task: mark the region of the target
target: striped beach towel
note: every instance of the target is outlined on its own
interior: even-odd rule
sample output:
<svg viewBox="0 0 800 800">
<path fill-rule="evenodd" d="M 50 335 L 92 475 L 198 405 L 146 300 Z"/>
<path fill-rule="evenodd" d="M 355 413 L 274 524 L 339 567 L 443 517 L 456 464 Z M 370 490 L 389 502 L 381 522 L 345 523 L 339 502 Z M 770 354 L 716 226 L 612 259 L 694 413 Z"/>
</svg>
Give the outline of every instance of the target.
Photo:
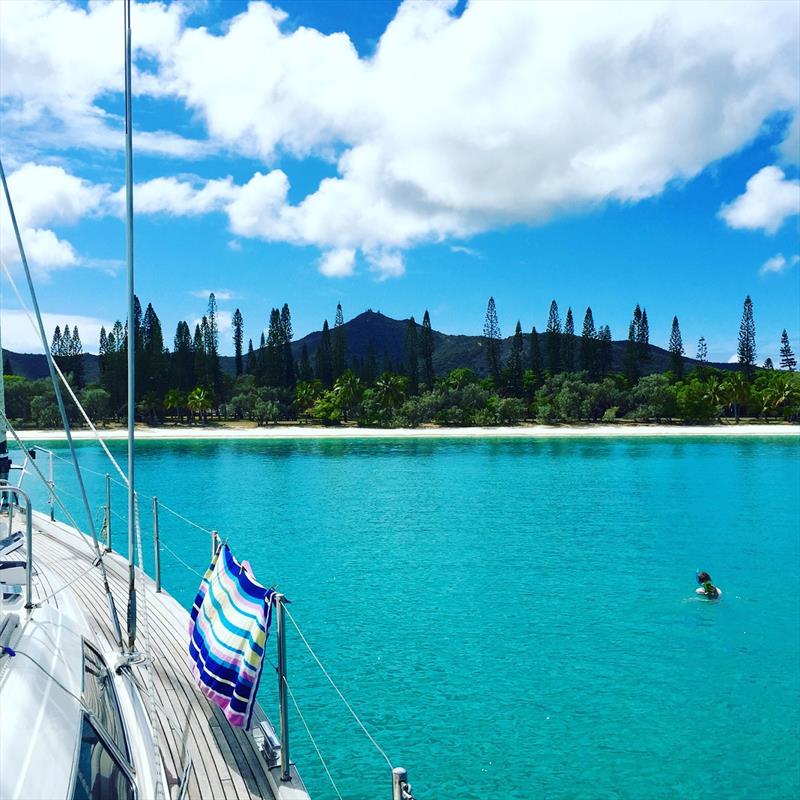
<svg viewBox="0 0 800 800">
<path fill-rule="evenodd" d="M 231 724 L 249 731 L 271 618 L 273 589 L 266 589 L 257 582 L 247 561 L 238 563 L 226 544 L 221 544 L 203 578 L 191 612 L 189 651 L 191 669 L 201 691 L 220 707 Z"/>
</svg>

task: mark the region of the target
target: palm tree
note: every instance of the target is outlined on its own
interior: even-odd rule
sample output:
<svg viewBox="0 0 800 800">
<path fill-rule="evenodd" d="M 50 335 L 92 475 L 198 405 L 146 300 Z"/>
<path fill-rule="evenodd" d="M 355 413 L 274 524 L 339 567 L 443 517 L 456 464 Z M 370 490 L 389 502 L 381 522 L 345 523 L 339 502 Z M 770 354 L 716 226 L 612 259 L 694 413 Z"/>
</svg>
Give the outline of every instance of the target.
<svg viewBox="0 0 800 800">
<path fill-rule="evenodd" d="M 800 403 L 800 382 L 794 379 L 792 374 L 776 371 L 771 374 L 769 382 L 763 392 L 765 405 L 777 414 L 789 417 Z"/>
<path fill-rule="evenodd" d="M 736 425 L 740 420 L 740 413 L 741 405 L 747 402 L 750 391 L 750 385 L 742 372 L 735 372 L 726 378 L 721 387 L 723 393 L 723 397 L 732 405 L 734 412 Z"/>
<path fill-rule="evenodd" d="M 717 377 L 711 375 L 705 385 L 705 391 L 703 399 L 711 404 L 715 409 L 715 413 L 718 420 L 725 401 L 724 397 L 724 393 L 722 385 Z"/>
<path fill-rule="evenodd" d="M 348 414 L 351 410 L 358 402 L 362 393 L 361 382 L 352 370 L 348 369 L 336 380 L 333 388 L 333 392 L 345 423 L 348 421 Z"/>
<path fill-rule="evenodd" d="M 189 409 L 194 415 L 201 414 L 203 419 L 204 425 L 207 420 L 207 413 L 212 407 L 211 397 L 207 390 L 201 387 L 197 387 L 188 394 L 187 405 Z"/>
<path fill-rule="evenodd" d="M 323 389 L 322 383 L 316 379 L 312 381 L 298 381 L 295 390 L 295 398 L 294 403 L 299 417 L 302 417 L 315 403 L 322 393 Z"/>
<path fill-rule="evenodd" d="M 186 404 L 186 398 L 184 394 L 177 389 L 171 389 L 166 392 L 164 402 L 164 406 L 166 410 L 175 412 L 177 415 L 177 421 L 180 422 L 182 417 L 182 411 Z"/>
<path fill-rule="evenodd" d="M 144 395 L 139 405 L 140 411 L 149 418 L 150 425 L 154 425 L 156 423 L 159 413 L 162 408 L 162 405 L 154 391 L 147 391 Z"/>
<path fill-rule="evenodd" d="M 386 372 L 377 378 L 373 387 L 374 395 L 380 407 L 384 410 L 390 410 L 399 407 L 405 399 L 406 383 L 405 378 Z"/>
</svg>

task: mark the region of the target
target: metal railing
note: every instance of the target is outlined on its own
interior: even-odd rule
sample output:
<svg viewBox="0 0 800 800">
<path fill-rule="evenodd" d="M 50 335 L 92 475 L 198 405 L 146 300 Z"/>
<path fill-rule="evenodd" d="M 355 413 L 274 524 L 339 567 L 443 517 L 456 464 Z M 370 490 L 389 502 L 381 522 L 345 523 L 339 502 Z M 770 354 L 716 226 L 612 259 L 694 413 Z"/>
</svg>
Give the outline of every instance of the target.
<svg viewBox="0 0 800 800">
<path fill-rule="evenodd" d="M 25 609 L 29 611 L 33 608 L 32 591 L 33 557 L 32 551 L 33 547 L 32 534 L 32 508 L 30 496 L 18 486 L 11 485 L 5 480 L 0 485 L 0 497 L 2 497 L 2 505 L 6 505 L 6 497 L 9 501 L 9 517 L 13 520 L 13 508 L 19 504 L 19 497 L 24 498 L 25 504 L 26 528 L 25 534 L 26 548 L 26 563 L 25 574 L 26 578 L 25 595 Z"/>
<path fill-rule="evenodd" d="M 276 613 L 277 645 L 277 663 L 275 667 L 278 680 L 279 722 L 280 737 L 275 742 L 267 731 L 257 727 L 255 735 L 265 737 L 265 746 L 260 748 L 270 769 L 278 769 L 281 782 L 291 782 L 289 707 L 290 696 L 332 784 L 333 779 L 305 722 L 287 680 L 287 605 L 290 601 L 282 593 L 274 592 L 271 599 Z M 26 469 L 30 458 L 34 458 L 37 451 L 48 455 L 48 476 L 47 485 L 50 519 L 54 520 L 56 488 L 54 477 L 54 458 L 61 460 L 53 451 L 36 445 L 27 451 L 22 466 L 13 468 L 21 472 L 17 485 L 0 484 L 2 495 L 16 493 L 25 499 L 27 560 L 26 565 L 26 609 L 32 609 L 32 507 L 29 495 L 20 488 L 23 478 L 30 472 Z M 153 496 L 152 502 L 155 593 L 163 593 L 161 554 L 162 548 L 170 552 L 181 565 L 193 572 L 197 572 L 161 540 L 160 510 L 164 510 L 190 526 L 196 528 L 210 537 L 212 561 L 222 541 L 217 530 L 209 530 L 180 514 Z M 387 756 L 379 747 L 319 661 L 291 615 L 291 621 L 306 646 L 353 716 L 392 769 L 392 800 L 414 800 L 406 769 L 393 767 Z M 124 488 L 123 484 L 108 473 L 102 473 L 83 467 L 84 470 L 103 478 L 105 486 L 105 500 L 103 507 L 106 552 L 112 552 L 112 518 L 119 515 L 112 509 L 112 482 Z"/>
</svg>

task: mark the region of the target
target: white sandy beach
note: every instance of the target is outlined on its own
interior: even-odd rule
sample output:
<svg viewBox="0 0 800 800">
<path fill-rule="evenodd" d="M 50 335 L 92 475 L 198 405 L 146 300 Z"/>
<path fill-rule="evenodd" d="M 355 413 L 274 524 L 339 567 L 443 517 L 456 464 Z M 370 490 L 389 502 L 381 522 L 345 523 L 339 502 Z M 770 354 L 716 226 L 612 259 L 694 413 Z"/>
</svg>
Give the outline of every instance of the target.
<svg viewBox="0 0 800 800">
<path fill-rule="evenodd" d="M 136 427 L 136 438 L 141 440 L 246 439 L 250 440 L 273 439 L 339 439 L 472 438 L 637 438 L 660 437 L 792 437 L 800 439 L 800 426 L 780 424 L 743 424 L 708 426 L 648 425 L 578 425 L 550 426 L 546 425 L 446 428 L 435 427 L 388 429 L 345 427 L 327 427 L 308 425 L 282 425 L 266 427 L 164 427 L 160 428 Z M 65 432 L 53 430 L 19 430 L 19 437 L 24 441 L 65 440 Z M 116 428 L 99 431 L 104 440 L 126 440 L 126 429 Z M 75 440 L 93 440 L 94 434 L 89 430 L 82 429 L 72 432 Z"/>
</svg>

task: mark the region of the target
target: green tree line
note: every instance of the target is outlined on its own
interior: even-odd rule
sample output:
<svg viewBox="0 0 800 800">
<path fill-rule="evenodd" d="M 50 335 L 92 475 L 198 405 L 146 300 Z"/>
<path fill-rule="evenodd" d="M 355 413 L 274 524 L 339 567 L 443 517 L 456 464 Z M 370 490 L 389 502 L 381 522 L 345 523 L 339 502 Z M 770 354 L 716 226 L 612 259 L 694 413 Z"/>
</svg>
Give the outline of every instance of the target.
<svg viewBox="0 0 800 800">
<path fill-rule="evenodd" d="M 745 298 L 739 334 L 737 371 L 720 371 L 708 365 L 706 339 L 698 341 L 695 366 L 688 370 L 678 317 L 673 318 L 669 338 L 670 370 L 661 374 L 645 374 L 651 350 L 647 310 L 637 304 L 632 313 L 620 371 L 615 371 L 610 326 L 596 322 L 591 308 L 586 308 L 579 334 L 571 307 L 562 320 L 556 300 L 551 301 L 545 331 L 525 334 L 518 320 L 506 355 L 495 300 L 488 299 L 482 341 L 488 372 L 486 379 L 463 367 L 437 377 L 434 368 L 435 341 L 428 310 L 419 325 L 413 316 L 407 321 L 403 358 L 395 362 L 384 352 L 380 366 L 371 341 L 364 357 L 349 356 L 342 306 L 337 306 L 332 329 L 325 319 L 313 360 L 305 345 L 296 361 L 292 351 L 293 330 L 289 305 L 272 308 L 256 348 L 251 337 L 244 352 L 244 318 L 237 308 L 232 318 L 235 375 L 225 374 L 220 366 L 218 312 L 213 292 L 202 319 L 192 329 L 185 320 L 177 324 L 171 348 L 165 346 L 161 324 L 151 302 L 143 312 L 137 297 L 134 308 L 134 346 L 137 416 L 150 424 L 207 422 L 211 417 L 264 424 L 292 420 L 384 426 L 513 424 L 521 421 L 564 422 L 657 421 L 716 422 L 724 416 L 797 419 L 800 412 L 800 382 L 787 332 L 781 333 L 780 370 L 769 360 L 756 367 L 755 325 L 751 298 Z M 54 329 L 52 352 L 90 415 L 97 421 L 121 422 L 126 413 L 128 328 L 118 320 L 109 331 L 101 329 L 99 345 L 99 382 L 84 386 L 82 346 L 77 326 Z M 43 427 L 56 427 L 60 422 L 50 383 L 6 375 L 8 417 Z M 78 422 L 77 409 L 70 407 L 70 415 Z"/>
</svg>

